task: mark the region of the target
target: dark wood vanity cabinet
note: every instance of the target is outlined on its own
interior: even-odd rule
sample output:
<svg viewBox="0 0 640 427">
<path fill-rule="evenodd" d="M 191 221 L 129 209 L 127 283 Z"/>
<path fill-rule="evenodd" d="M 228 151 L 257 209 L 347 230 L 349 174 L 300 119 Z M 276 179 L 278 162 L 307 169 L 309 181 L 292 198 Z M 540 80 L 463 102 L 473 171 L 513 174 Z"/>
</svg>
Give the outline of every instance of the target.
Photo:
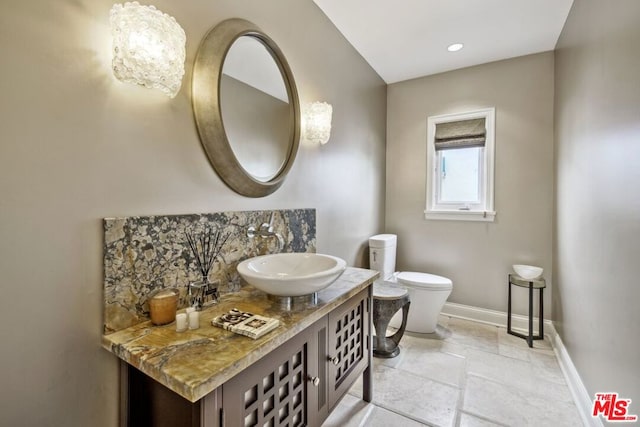
<svg viewBox="0 0 640 427">
<path fill-rule="evenodd" d="M 327 339 L 328 351 L 327 364 L 320 364 L 328 367 L 329 410 L 331 410 L 340 399 L 349 389 L 365 369 L 371 365 L 372 348 L 370 328 L 372 324 L 371 315 L 371 299 L 368 288 L 335 309 L 327 316 L 328 326 L 328 335 Z M 370 375 L 364 375 L 363 398 L 367 401 L 371 401 L 371 390 Z"/>
<path fill-rule="evenodd" d="M 359 375 L 363 375 L 363 399 L 371 401 L 371 287 L 368 287 L 301 332 L 197 402 L 191 403 L 133 368 L 129 367 L 127 413 L 123 425 L 136 426 L 251 426 L 320 426 L 334 407 L 357 379 Z"/>
<path fill-rule="evenodd" d="M 262 359 L 228 381 L 222 387 L 222 421 L 224 426 L 278 426 L 320 425 L 318 420 L 326 418 L 327 409 L 325 379 L 319 377 L 318 351 L 320 347 L 317 337 L 326 334 L 326 321 L 321 320 L 285 343 L 276 351 Z"/>
</svg>

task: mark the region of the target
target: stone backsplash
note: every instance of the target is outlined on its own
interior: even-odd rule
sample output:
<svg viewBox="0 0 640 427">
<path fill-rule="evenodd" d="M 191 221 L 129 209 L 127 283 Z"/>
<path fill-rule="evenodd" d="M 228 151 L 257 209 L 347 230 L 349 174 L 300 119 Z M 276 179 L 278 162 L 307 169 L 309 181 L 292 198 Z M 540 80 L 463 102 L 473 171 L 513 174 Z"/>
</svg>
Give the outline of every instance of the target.
<svg viewBox="0 0 640 427">
<path fill-rule="evenodd" d="M 273 229 L 283 237 L 284 245 L 280 252 L 316 252 L 316 209 L 297 209 L 292 210 L 220 212 L 216 213 L 160 216 L 144 216 L 104 219 L 104 333 L 108 334 L 134 325 L 149 319 L 148 295 L 156 289 L 175 287 L 180 291 L 179 309 L 186 307 L 186 295 L 189 282 L 201 278 L 196 260 L 188 244 L 185 232 L 200 234 L 207 227 L 230 235 L 209 274 L 209 281 L 221 283 L 219 289 L 220 294 L 239 291 L 242 281 L 236 270 L 237 264 L 244 259 L 259 255 L 278 252 L 279 240 L 274 237 L 248 237 L 248 227 L 253 226 L 257 229 L 273 217 Z"/>
</svg>

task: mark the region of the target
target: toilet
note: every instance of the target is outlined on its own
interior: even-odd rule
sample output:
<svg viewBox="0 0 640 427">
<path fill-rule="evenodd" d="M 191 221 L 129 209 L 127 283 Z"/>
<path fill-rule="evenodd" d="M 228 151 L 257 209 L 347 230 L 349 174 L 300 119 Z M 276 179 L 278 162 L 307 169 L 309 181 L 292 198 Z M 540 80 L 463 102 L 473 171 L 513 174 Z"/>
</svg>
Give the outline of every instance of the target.
<svg viewBox="0 0 640 427">
<path fill-rule="evenodd" d="M 414 272 L 395 272 L 397 236 L 393 234 L 380 234 L 373 236 L 369 239 L 370 263 L 370 268 L 379 271 L 381 275 L 380 281 L 408 289 L 411 302 L 411 309 L 408 315 L 406 330 L 411 332 L 422 333 L 435 333 L 438 317 L 452 289 L 452 281 L 444 277 L 426 273 Z M 401 318 L 400 313 L 396 313 L 390 322 L 390 326 L 399 327 Z"/>
</svg>

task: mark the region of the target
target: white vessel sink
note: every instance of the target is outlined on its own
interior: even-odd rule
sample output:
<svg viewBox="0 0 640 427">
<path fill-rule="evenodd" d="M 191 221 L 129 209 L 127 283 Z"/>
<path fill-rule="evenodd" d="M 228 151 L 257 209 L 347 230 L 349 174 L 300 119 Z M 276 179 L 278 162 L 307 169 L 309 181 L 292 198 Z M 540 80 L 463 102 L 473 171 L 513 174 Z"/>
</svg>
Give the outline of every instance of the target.
<svg viewBox="0 0 640 427">
<path fill-rule="evenodd" d="M 346 268 L 346 262 L 340 258 L 324 254 L 302 253 L 280 253 L 269 255 L 259 256 L 245 260 L 238 264 L 237 271 L 251 285 L 269 294 L 278 296 L 291 297 L 313 294 L 327 287 L 337 279 Z"/>
</svg>

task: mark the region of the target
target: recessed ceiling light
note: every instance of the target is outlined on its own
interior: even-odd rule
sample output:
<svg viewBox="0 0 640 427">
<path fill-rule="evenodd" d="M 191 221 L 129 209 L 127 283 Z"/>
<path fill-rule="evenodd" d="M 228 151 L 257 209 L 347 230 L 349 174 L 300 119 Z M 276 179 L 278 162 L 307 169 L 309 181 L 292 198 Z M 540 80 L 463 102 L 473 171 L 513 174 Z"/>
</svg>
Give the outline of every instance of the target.
<svg viewBox="0 0 640 427">
<path fill-rule="evenodd" d="M 465 46 L 461 43 L 456 43 L 448 46 L 447 49 L 450 52 L 455 52 L 460 50 Z"/>
</svg>

